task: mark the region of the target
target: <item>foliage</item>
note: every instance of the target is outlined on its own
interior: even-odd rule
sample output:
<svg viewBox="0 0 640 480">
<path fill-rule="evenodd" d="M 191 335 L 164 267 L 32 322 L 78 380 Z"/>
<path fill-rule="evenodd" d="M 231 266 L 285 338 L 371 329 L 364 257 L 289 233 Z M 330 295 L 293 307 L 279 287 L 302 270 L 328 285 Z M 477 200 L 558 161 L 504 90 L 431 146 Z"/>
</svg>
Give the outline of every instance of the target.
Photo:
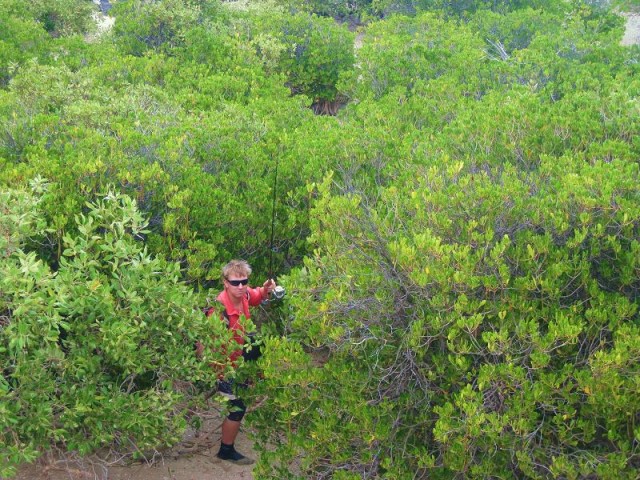
<svg viewBox="0 0 640 480">
<path fill-rule="evenodd" d="M 309 189 L 316 198 L 311 213 L 311 240 L 314 252 L 283 281 L 289 284 L 287 339 L 271 338 L 263 364 L 271 406 L 255 414 L 261 458 L 255 473 L 261 478 L 522 478 L 634 478 L 639 464 L 636 389 L 638 342 L 638 247 L 639 243 L 638 144 L 632 133 L 637 127 L 636 55 L 618 46 L 621 23 L 616 19 L 581 7 L 562 17 L 530 9 L 503 15 L 482 11 L 460 26 L 434 14 L 389 19 L 368 27 L 358 58 L 359 67 L 341 86 L 353 100 L 340 116 L 345 136 L 353 134 L 350 125 L 366 126 L 337 164 L 336 172 Z M 377 148 L 369 153 L 364 145 L 377 141 Z"/>
<path fill-rule="evenodd" d="M 332 0 L 328 1 L 314 0 L 280 0 L 276 2 L 292 11 L 303 11 L 334 18 L 339 21 L 348 21 L 357 22 L 361 20 L 388 18 L 394 15 L 405 15 L 412 16 L 421 11 L 438 11 L 463 18 L 478 11 L 489 10 L 502 14 L 525 8 L 544 9 L 556 11 L 565 8 L 557 2 L 546 0 L 459 0 L 454 2 L 441 0 L 372 0 L 350 1 Z M 586 2 L 596 4 L 604 2 Z"/>
<path fill-rule="evenodd" d="M 24 20 L 36 20 L 52 37 L 77 34 L 84 34 L 95 30 L 95 23 L 90 16 L 98 10 L 92 0 L 31 0 L 27 2 L 16 0 L 1 0 L 0 5 L 0 10 Z"/>
<path fill-rule="evenodd" d="M 46 34 L 38 23 L 33 19 L 21 17 L 12 13 L 12 12 L 5 3 L 0 3 L 0 11 L 2 14 L 0 17 L 0 87 L 5 87 L 10 79 L 15 73 L 19 65 L 23 62 L 31 58 L 38 50 L 39 46 L 44 43 Z"/>
<path fill-rule="evenodd" d="M 3 354 L 3 466 L 29 460 L 54 442 L 84 452 L 130 438 L 142 448 L 176 441 L 182 424 L 179 406 L 192 395 L 170 387 L 168 379 L 205 380 L 210 373 L 188 347 L 213 326 L 191 310 L 209 288 L 218 288 L 219 266 L 235 256 L 250 260 L 257 279 L 275 273 L 290 292 L 285 303 L 263 314 L 278 321 L 264 324 L 265 354 L 260 363 L 264 378 L 253 391 L 270 399 L 246 418 L 257 426 L 258 478 L 588 478 L 632 478 L 637 467 L 638 202 L 638 49 L 619 46 L 624 22 L 602 2 L 294 2 L 140 1 L 116 2 L 116 30 L 89 43 L 78 35 L 51 37 L 22 3 L 0 0 L 12 13 L 0 17 L 0 67 L 0 182 L 4 193 L 0 223 L 3 281 L 1 302 Z M 378 19 L 362 27 L 362 47 L 353 51 L 354 34 L 328 17 L 344 15 Z M 334 116 L 314 115 L 308 106 L 337 99 L 348 103 Z M 52 181 L 44 195 L 26 195 L 21 186 L 39 174 Z M 108 422 L 106 416 L 116 408 L 139 413 L 142 424 Z M 32 380 L 19 360 L 43 366 Z M 142 216 L 150 220 L 145 233 L 131 234 Z M 167 315 L 186 320 L 177 331 Z M 156 408 L 162 415 L 150 419 L 145 408 Z"/>
<path fill-rule="evenodd" d="M 348 1 L 342 0 L 331 0 L 327 1 L 315 0 L 304 0 L 300 1 L 286 2 L 304 11 L 307 11 L 318 15 L 330 17 L 340 21 L 345 21 L 355 19 L 367 12 L 373 2 L 370 0 Z"/>
<path fill-rule="evenodd" d="M 111 12 L 118 19 L 114 26 L 114 35 L 121 48 L 127 53 L 134 55 L 141 55 L 148 50 L 159 50 L 165 52 L 169 52 L 175 47 L 183 44 L 185 33 L 201 20 L 201 12 L 199 3 L 179 0 L 150 1 L 146 0 L 133 0 L 135 1 L 117 2 Z"/>
<path fill-rule="evenodd" d="M 335 24 L 333 20 L 303 13 L 284 14 L 276 12 L 254 13 L 250 18 L 252 25 L 243 27 L 248 30 L 249 39 L 255 46 L 267 67 L 286 76 L 287 85 L 294 94 L 304 94 L 314 100 L 334 100 L 339 93 L 336 85 L 341 74 L 351 69 L 354 61 L 353 48 L 354 35 L 344 27 Z"/>
<path fill-rule="evenodd" d="M 0 349 L 3 372 L 0 378 L 0 409 L 2 413 L 2 476 L 11 474 L 15 465 L 35 458 L 40 450 L 60 443 L 68 450 L 86 454 L 106 445 L 128 453 L 134 446 L 134 456 L 147 449 L 176 442 L 185 428 L 185 409 L 192 400 L 193 391 L 176 389 L 173 382 L 216 382 L 208 363 L 226 364 L 224 346 L 230 341 L 228 332 L 217 318 L 210 320 L 194 307 L 197 303 L 192 292 L 181 283 L 178 268 L 148 254 L 137 238 L 145 233 L 145 224 L 133 201 L 111 191 L 76 217 L 78 236 L 65 236 L 64 254 L 57 271 L 53 273 L 34 253 L 21 249 L 25 239 L 36 234 L 35 229 L 42 222 L 37 210 L 40 199 L 18 191 L 2 190 L 3 215 L 0 266 L 2 274 Z M 201 360 L 195 357 L 195 343 L 198 339 L 209 348 Z"/>
<path fill-rule="evenodd" d="M 289 278 L 291 311 L 298 312 L 289 326 L 291 338 L 300 338 L 311 347 L 328 349 L 331 358 L 320 368 L 309 368 L 310 358 L 290 342 L 272 344 L 264 364 L 274 407 L 282 409 L 276 429 L 264 426 L 273 411 L 261 412 L 259 438 L 265 449 L 260 478 L 282 478 L 287 465 L 297 462 L 307 478 L 333 477 L 356 478 L 390 477 L 451 478 L 462 472 L 468 478 L 506 477 L 533 478 L 559 477 L 583 478 L 594 472 L 605 478 L 634 478 L 640 460 L 636 454 L 638 404 L 636 390 L 638 344 L 638 260 L 640 213 L 637 189 L 638 169 L 636 162 L 596 162 L 586 166 L 581 160 L 546 158 L 535 175 L 507 167 L 501 172 L 475 172 L 449 160 L 416 175 L 405 188 L 393 186 L 378 192 L 379 200 L 355 194 L 330 195 L 330 178 L 318 188 L 322 196 L 313 213 L 313 237 L 317 253 Z"/>
<path fill-rule="evenodd" d="M 640 6 L 640 0 L 614 0 L 612 3 L 622 11 L 634 11 L 634 10 L 639 8 Z"/>
<path fill-rule="evenodd" d="M 302 100 L 290 99 L 281 77 L 266 77 L 253 52 L 242 50 L 230 32 L 220 26 L 193 31 L 185 36 L 185 44 L 174 52 L 175 58 L 153 53 L 143 58 L 121 56 L 108 45 L 95 44 L 63 54 L 56 61 L 46 55 L 40 61 L 23 64 L 1 100 L 3 130 L 0 141 L 0 154 L 8 163 L 0 172 L 5 181 L 15 182 L 39 173 L 56 182 L 53 193 L 42 207 L 54 228 L 45 244 L 55 247 L 42 255 L 55 265 L 60 255 L 62 236 L 75 226 L 69 220 L 81 209 L 85 199 L 112 182 L 134 197 L 151 220 L 150 249 L 181 261 L 190 278 L 200 281 L 218 277 L 219 266 L 229 257 L 248 257 L 259 271 L 266 272 L 269 232 L 274 165 L 274 152 L 278 152 L 278 137 L 271 132 L 287 130 L 312 114 L 306 110 Z M 291 240 L 278 236 L 283 253 L 292 245 L 294 256 L 299 254 L 299 231 L 292 231 Z M 289 179 L 296 179 L 294 166 L 281 177 L 279 188 L 285 198 Z M 281 208 L 284 222 L 276 227 L 286 233 L 287 216 L 296 212 Z M 229 225 L 230 212 L 240 212 L 243 221 Z M 278 254 L 277 261 L 282 262 L 283 254 Z"/>
</svg>

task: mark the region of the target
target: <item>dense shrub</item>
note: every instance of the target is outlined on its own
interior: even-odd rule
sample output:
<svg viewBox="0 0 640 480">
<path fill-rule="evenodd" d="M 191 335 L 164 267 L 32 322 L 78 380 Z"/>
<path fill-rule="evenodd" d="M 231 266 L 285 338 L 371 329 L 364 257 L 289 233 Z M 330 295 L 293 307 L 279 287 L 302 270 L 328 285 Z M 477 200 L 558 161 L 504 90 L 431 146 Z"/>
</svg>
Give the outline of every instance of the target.
<svg viewBox="0 0 640 480">
<path fill-rule="evenodd" d="M 355 101 L 340 114 L 346 132 L 350 123 L 367 126 L 367 143 L 361 139 L 328 177 L 315 185 L 309 240 L 315 252 L 284 281 L 290 283 L 288 337 L 271 339 L 263 363 L 271 404 L 256 414 L 263 457 L 255 472 L 266 478 L 374 478 L 635 478 L 639 466 L 636 381 L 638 370 L 640 207 L 637 141 L 629 133 L 638 128 L 636 54 L 618 46 L 620 30 L 601 29 L 593 11 L 580 8 L 563 19 L 564 31 L 553 15 L 526 9 L 527 26 L 514 14 L 479 13 L 462 27 L 432 13 L 383 21 L 369 29 L 352 78 L 344 78 L 344 88 Z M 358 154 L 374 140 L 379 148 L 363 160 Z"/>
<path fill-rule="evenodd" d="M 33 0 L 26 2 L 18 0 L 1 0 L 0 5 L 0 10 L 7 14 L 27 20 L 33 19 L 41 25 L 43 29 L 53 37 L 78 34 L 85 34 L 95 30 L 95 23 L 91 16 L 98 10 L 92 0 Z"/>
<path fill-rule="evenodd" d="M 640 351 L 638 305 L 639 298 L 640 206 L 637 163 L 623 161 L 584 163 L 580 159 L 546 157 L 535 174 L 507 167 L 500 171 L 473 172 L 449 160 L 416 175 L 415 180 L 381 190 L 375 200 L 365 194 L 329 195 L 329 180 L 320 189 L 322 199 L 313 211 L 313 233 L 316 255 L 291 276 L 290 306 L 295 315 L 289 326 L 291 339 L 299 338 L 312 349 L 324 349 L 330 356 L 322 368 L 311 368 L 311 357 L 294 343 L 273 340 L 264 363 L 273 410 L 260 412 L 261 442 L 266 450 L 259 472 L 267 478 L 282 477 L 287 465 L 297 460 L 307 477 L 372 478 L 452 478 L 463 473 L 466 477 L 571 478 L 634 478 L 640 461 L 634 447 L 638 441 L 637 357 Z M 266 423 L 278 411 L 278 428 L 267 428 Z"/>
<path fill-rule="evenodd" d="M 315 101 L 334 101 L 339 92 L 337 86 L 340 75 L 352 69 L 354 61 L 353 45 L 354 35 L 345 26 L 337 25 L 333 20 L 305 13 L 285 14 L 277 11 L 271 12 L 258 12 L 249 17 L 250 25 L 244 27 L 250 40 L 267 67 L 285 76 L 287 85 L 293 94 L 303 94 Z"/>
<path fill-rule="evenodd" d="M 210 385 L 216 381 L 216 373 L 209 368 L 210 361 L 226 365 L 224 347 L 230 338 L 222 323 L 203 316 L 193 293 L 180 282 L 180 272 L 177 266 L 150 256 L 139 240 L 146 226 L 133 201 L 112 191 L 77 216 L 78 234 L 64 238 L 64 255 L 55 273 L 33 253 L 23 249 L 26 240 L 37 238 L 37 228 L 45 227 L 37 210 L 40 197 L 4 188 L 0 193 L 1 222 L 0 227 L 0 271 L 2 279 L 0 298 L 0 359 L 3 369 L 0 378 L 0 475 L 10 475 L 17 464 L 34 459 L 44 450 L 59 444 L 69 451 L 86 454 L 107 446 L 135 456 L 147 449 L 178 442 L 186 425 L 185 413 L 196 391 L 188 388 L 176 389 L 175 381 Z M 210 347 L 201 361 L 195 354 L 195 340 L 200 340 Z"/>
<path fill-rule="evenodd" d="M 191 308 L 199 300 L 178 278 L 203 291 L 216 285 L 220 263 L 242 256 L 255 266 L 255 275 L 279 274 L 290 295 L 277 311 L 279 321 L 265 324 L 264 380 L 253 391 L 270 399 L 252 414 L 261 459 L 254 472 L 257 478 L 633 478 L 638 467 L 637 389 L 639 256 L 638 139 L 639 49 L 621 47 L 622 21 L 604 2 L 325 2 L 327 8 L 364 8 L 382 19 L 365 27 L 358 50 L 347 27 L 309 13 L 319 2 L 130 1 L 115 5 L 116 31 L 88 44 L 78 36 L 52 38 L 20 3 L 13 5 L 0 37 L 2 88 L 0 95 L 0 183 L 4 184 L 0 212 L 1 415 L 5 472 L 55 443 L 82 453 L 131 440 L 141 448 L 176 441 L 184 422 L 179 408 L 192 397 L 171 387 L 174 380 L 207 381 L 210 372 L 192 356 L 194 338 L 225 337 Z M 52 182 L 44 193 L 25 194 L 21 186 L 40 173 Z M 312 115 L 310 104 L 348 102 L 335 116 Z M 127 413 L 111 423 L 113 407 Z M 28 376 L 27 365 L 40 367 Z"/>
</svg>

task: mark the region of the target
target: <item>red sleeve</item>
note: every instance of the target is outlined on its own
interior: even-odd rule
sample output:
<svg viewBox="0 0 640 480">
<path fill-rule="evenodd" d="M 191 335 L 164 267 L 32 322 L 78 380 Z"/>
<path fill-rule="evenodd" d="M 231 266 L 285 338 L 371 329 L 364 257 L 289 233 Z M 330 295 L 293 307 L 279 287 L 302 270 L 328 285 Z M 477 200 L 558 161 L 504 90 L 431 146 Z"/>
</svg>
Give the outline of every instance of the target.
<svg viewBox="0 0 640 480">
<path fill-rule="evenodd" d="M 249 298 L 249 305 L 253 306 L 257 306 L 264 300 L 268 297 L 268 293 L 264 287 L 260 287 L 256 288 L 248 288 Z"/>
</svg>

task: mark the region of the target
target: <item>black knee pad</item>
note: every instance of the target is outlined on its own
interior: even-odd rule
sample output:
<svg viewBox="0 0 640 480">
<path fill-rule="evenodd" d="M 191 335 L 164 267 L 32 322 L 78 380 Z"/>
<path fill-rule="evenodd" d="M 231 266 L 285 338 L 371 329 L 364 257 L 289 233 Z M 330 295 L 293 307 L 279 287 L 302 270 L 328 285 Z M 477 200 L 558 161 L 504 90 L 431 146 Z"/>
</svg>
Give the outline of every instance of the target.
<svg viewBox="0 0 640 480">
<path fill-rule="evenodd" d="M 241 421 L 246 413 L 246 407 L 243 401 L 238 398 L 234 398 L 236 399 L 229 400 L 230 412 L 227 417 L 229 420 L 236 421 Z"/>
</svg>

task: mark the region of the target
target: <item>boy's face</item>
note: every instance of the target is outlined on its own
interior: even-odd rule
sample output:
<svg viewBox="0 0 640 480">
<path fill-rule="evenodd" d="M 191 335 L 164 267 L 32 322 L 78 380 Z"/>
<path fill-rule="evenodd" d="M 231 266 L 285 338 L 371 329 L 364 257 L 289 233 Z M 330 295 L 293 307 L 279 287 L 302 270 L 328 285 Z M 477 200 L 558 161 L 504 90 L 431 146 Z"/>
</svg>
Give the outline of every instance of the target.
<svg viewBox="0 0 640 480">
<path fill-rule="evenodd" d="M 243 298 L 246 294 L 248 279 L 248 275 L 241 275 L 234 273 L 230 273 L 228 277 L 224 279 L 224 287 L 228 294 L 232 299 L 239 300 Z"/>
</svg>

